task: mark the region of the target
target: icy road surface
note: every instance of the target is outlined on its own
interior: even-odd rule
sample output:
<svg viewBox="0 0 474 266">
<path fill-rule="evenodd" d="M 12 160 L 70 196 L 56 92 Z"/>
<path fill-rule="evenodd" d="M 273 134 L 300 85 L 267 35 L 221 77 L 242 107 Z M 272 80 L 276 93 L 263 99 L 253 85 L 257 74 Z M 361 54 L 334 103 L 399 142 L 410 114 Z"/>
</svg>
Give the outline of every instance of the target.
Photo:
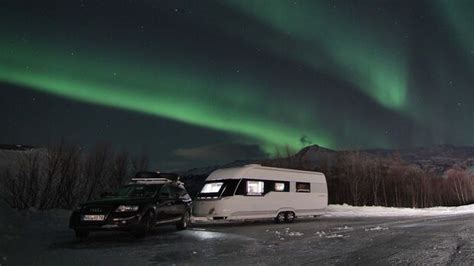
<svg viewBox="0 0 474 266">
<path fill-rule="evenodd" d="M 174 226 L 162 227 L 147 238 L 137 240 L 125 233 L 94 233 L 86 241 L 79 241 L 74 238 L 72 231 L 67 228 L 67 218 L 66 214 L 45 216 L 40 213 L 32 214 L 28 221 L 22 225 L 21 230 L 2 237 L 0 265 L 105 265 L 202 264 L 226 264 L 231 265 L 242 264 L 353 264 L 372 265 L 408 263 L 423 264 L 474 264 L 474 214 L 458 213 L 448 215 L 376 217 L 363 217 L 352 210 L 342 217 L 329 213 L 325 216 L 319 218 L 300 220 L 292 224 L 275 224 L 270 221 L 261 222 L 215 225 L 196 225 L 187 231 L 175 231 Z"/>
</svg>

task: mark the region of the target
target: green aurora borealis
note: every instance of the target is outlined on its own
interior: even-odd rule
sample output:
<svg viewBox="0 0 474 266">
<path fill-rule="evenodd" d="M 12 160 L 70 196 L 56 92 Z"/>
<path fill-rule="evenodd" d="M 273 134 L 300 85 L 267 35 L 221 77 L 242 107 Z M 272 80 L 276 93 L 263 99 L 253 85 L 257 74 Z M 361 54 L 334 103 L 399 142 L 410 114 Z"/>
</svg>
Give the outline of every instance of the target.
<svg viewBox="0 0 474 266">
<path fill-rule="evenodd" d="M 235 0 L 230 2 L 244 11 L 283 34 L 293 34 L 304 44 L 298 49 L 290 49 L 283 52 L 288 56 L 293 57 L 314 67 L 316 71 L 334 74 L 343 72 L 347 74 L 346 79 L 383 106 L 399 110 L 403 109 L 407 95 L 406 53 L 399 40 L 401 34 L 396 32 L 384 33 L 381 25 L 377 25 L 375 31 L 367 31 L 368 23 L 356 23 L 358 14 L 352 14 L 344 7 L 336 12 L 334 6 L 315 2 L 307 1 L 303 4 L 295 4 L 291 1 L 256 1 L 248 2 Z M 386 25 L 385 30 L 393 31 L 394 26 Z M 262 38 L 254 36 L 253 40 L 259 43 Z M 328 62 L 320 62 L 325 55 Z M 321 47 L 321 50 L 313 50 L 312 47 Z"/>
<path fill-rule="evenodd" d="M 268 115 L 280 115 L 279 107 L 258 93 L 257 85 L 243 80 L 234 81 L 230 78 L 222 80 L 213 79 L 208 73 L 198 73 L 197 69 L 187 72 L 169 63 L 164 67 L 156 66 L 146 63 L 145 70 L 142 64 L 133 63 L 133 59 L 128 60 L 121 56 L 126 63 L 116 62 L 101 63 L 87 57 L 75 59 L 72 65 L 66 55 L 62 55 L 44 48 L 40 54 L 32 53 L 26 49 L 20 52 L 21 56 L 11 56 L 6 60 L 7 64 L 0 65 L 0 78 L 4 81 L 87 102 L 106 105 L 160 116 L 197 125 L 236 133 L 259 140 L 263 145 L 269 145 L 269 151 L 275 148 L 275 144 L 282 143 L 297 147 L 301 133 L 300 129 L 310 130 L 307 137 L 318 141 L 321 145 L 332 146 L 330 140 L 321 133 L 309 134 L 320 130 L 302 125 L 310 122 L 309 118 L 305 121 L 289 117 L 288 124 L 276 123 L 265 117 L 265 113 L 256 116 L 262 103 Z M 128 73 L 123 77 L 116 77 L 122 73 Z M 8 51 L 10 47 L 5 47 L 2 51 Z"/>
<path fill-rule="evenodd" d="M 474 144 L 472 116 L 474 70 L 473 1 L 421 1 L 412 5 L 407 1 L 197 1 L 122 1 L 98 3 L 84 0 L 71 3 L 48 1 L 40 6 L 25 6 L 10 0 L 1 10 L 0 75 L 1 82 L 92 104 L 102 105 L 151 115 L 224 132 L 242 143 L 257 143 L 268 153 L 287 144 L 295 150 L 310 142 L 331 148 L 420 146 L 439 143 Z"/>
</svg>

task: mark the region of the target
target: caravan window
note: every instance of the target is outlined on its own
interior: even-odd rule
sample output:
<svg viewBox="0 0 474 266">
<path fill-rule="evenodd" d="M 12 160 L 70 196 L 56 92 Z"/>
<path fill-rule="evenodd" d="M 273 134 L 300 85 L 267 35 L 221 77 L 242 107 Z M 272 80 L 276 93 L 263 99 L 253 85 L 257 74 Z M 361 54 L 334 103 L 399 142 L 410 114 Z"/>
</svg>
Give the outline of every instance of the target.
<svg viewBox="0 0 474 266">
<path fill-rule="evenodd" d="M 285 191 L 285 183 L 276 182 L 274 185 L 275 187 L 274 186 L 275 191 Z"/>
<path fill-rule="evenodd" d="M 261 180 L 249 179 L 242 179 L 236 190 L 235 195 L 263 196 L 270 192 L 289 192 L 290 186 L 290 182 L 286 181 Z"/>
<path fill-rule="evenodd" d="M 223 182 L 212 182 L 214 183 L 209 183 L 205 184 L 202 190 L 201 189 L 201 193 L 218 193 L 221 188 L 223 184 Z"/>
<path fill-rule="evenodd" d="M 264 192 L 264 182 L 262 181 L 253 181 L 249 180 L 248 182 L 247 180 L 247 195 L 262 195 Z"/>
<path fill-rule="evenodd" d="M 240 180 L 238 179 L 228 179 L 224 180 L 220 180 L 216 181 L 206 182 L 202 189 L 199 193 L 198 195 L 198 199 L 215 199 L 221 197 L 233 196 L 235 190 Z"/>
<path fill-rule="evenodd" d="M 224 181 L 223 190 L 221 197 L 233 196 L 238 184 L 240 180 L 238 179 L 232 179 L 230 180 L 226 180 Z"/>
<path fill-rule="evenodd" d="M 296 192 L 309 192 L 311 191 L 310 187 L 310 183 L 296 182 Z"/>
</svg>

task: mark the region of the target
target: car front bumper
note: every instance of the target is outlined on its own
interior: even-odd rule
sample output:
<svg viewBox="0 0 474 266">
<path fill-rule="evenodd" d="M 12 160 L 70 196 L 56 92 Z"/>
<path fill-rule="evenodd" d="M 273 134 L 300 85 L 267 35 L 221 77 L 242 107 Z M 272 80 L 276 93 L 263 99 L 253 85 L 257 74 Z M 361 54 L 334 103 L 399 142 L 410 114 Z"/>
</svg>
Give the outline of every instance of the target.
<svg viewBox="0 0 474 266">
<path fill-rule="evenodd" d="M 113 213 L 106 215 L 105 220 L 101 221 L 82 221 L 82 216 L 78 211 L 74 211 L 71 216 L 69 226 L 72 229 L 77 230 L 98 231 L 121 230 L 125 231 L 134 229 L 139 225 L 142 217 L 140 214 L 131 214 L 127 216 L 123 216 L 118 217 Z"/>
</svg>

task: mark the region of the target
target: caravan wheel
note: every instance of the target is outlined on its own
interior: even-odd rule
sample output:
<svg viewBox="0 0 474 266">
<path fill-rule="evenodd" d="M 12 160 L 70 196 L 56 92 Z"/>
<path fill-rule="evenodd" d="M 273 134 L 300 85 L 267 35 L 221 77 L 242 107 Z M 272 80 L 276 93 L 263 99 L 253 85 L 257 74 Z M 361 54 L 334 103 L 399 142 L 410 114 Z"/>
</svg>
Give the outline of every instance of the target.
<svg viewBox="0 0 474 266">
<path fill-rule="evenodd" d="M 285 217 L 285 221 L 288 223 L 292 223 L 294 221 L 295 217 L 295 213 L 290 211 L 288 212 L 286 212 Z"/>
<path fill-rule="evenodd" d="M 279 212 L 277 216 L 275 218 L 276 223 L 283 223 L 285 220 L 285 212 Z"/>
</svg>

